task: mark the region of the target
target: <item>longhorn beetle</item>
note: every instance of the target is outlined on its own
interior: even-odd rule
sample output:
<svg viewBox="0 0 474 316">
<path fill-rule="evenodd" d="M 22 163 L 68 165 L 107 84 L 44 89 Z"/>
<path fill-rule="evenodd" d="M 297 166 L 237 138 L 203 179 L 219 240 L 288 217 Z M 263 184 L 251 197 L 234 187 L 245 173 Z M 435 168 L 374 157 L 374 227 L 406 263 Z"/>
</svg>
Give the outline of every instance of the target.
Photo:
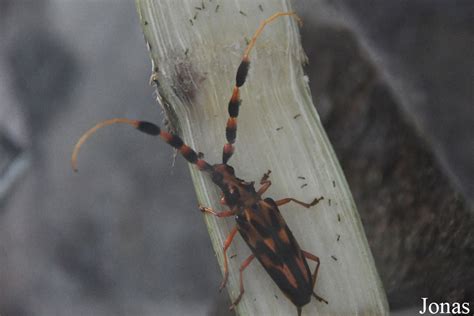
<svg viewBox="0 0 474 316">
<path fill-rule="evenodd" d="M 199 206 L 202 212 L 211 214 L 218 217 L 235 217 L 236 224 L 227 237 L 223 246 L 224 260 L 224 277 L 220 287 L 220 291 L 225 287 L 228 277 L 228 266 L 227 251 L 238 231 L 253 253 L 244 260 L 240 268 L 240 294 L 229 308 L 234 309 L 244 294 L 243 277 L 243 272 L 256 257 L 276 284 L 297 308 L 297 313 L 301 316 L 302 306 L 308 304 L 312 296 L 328 305 L 328 302 L 314 292 L 320 261 L 318 257 L 301 249 L 277 207 L 293 202 L 307 208 L 316 205 L 323 197 L 314 199 L 310 204 L 291 198 L 286 198 L 275 201 L 270 198 L 263 199 L 262 196 L 272 184 L 269 179 L 270 171 L 266 172 L 260 180 L 260 188 L 256 190 L 253 182 L 247 182 L 235 176 L 234 168 L 227 163 L 233 154 L 237 128 L 237 120 L 240 104 L 239 89 L 245 82 L 250 64 L 249 55 L 257 39 L 267 24 L 282 16 L 292 16 L 301 22 L 294 12 L 278 12 L 262 22 L 247 45 L 236 74 L 236 82 L 228 106 L 229 117 L 226 126 L 226 135 L 227 143 L 223 146 L 222 163 L 211 165 L 190 147 L 185 144 L 179 136 L 161 130 L 159 126 L 149 122 L 119 118 L 112 119 L 101 122 L 86 132 L 78 141 L 74 149 L 71 162 L 74 170 L 77 171 L 77 155 L 82 144 L 94 133 L 99 129 L 105 126 L 117 123 L 127 124 L 147 134 L 160 137 L 167 143 L 179 151 L 189 163 L 196 165 L 198 169 L 209 174 L 212 180 L 222 190 L 222 204 L 228 206 L 228 210 L 218 212 L 208 207 Z M 306 259 L 313 260 L 317 264 L 312 275 Z"/>
</svg>

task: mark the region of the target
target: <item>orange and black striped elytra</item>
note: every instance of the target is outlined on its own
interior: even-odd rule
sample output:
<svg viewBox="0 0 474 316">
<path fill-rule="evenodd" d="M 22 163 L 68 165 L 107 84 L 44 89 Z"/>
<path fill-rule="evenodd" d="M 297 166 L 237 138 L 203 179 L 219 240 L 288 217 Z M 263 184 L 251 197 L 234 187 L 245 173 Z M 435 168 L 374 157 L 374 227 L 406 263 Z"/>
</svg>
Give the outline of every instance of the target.
<svg viewBox="0 0 474 316">
<path fill-rule="evenodd" d="M 224 276 L 220 289 L 225 287 L 228 277 L 228 266 L 227 251 L 238 231 L 253 253 L 244 260 L 240 268 L 240 294 L 231 306 L 231 310 L 238 304 L 244 292 L 243 279 L 243 272 L 252 261 L 256 258 L 284 294 L 297 308 L 298 315 L 301 314 L 302 307 L 310 302 L 312 296 L 327 304 L 326 300 L 315 294 L 314 290 L 320 265 L 320 261 L 318 257 L 301 249 L 299 245 L 277 207 L 293 202 L 307 208 L 314 206 L 323 198 L 316 198 L 310 204 L 291 198 L 276 200 L 262 197 L 271 185 L 269 178 L 270 171 L 264 174 L 260 181 L 260 186 L 257 190 L 253 182 L 247 182 L 235 176 L 234 168 L 227 163 L 234 153 L 234 145 L 237 135 L 237 119 L 241 102 L 240 95 L 240 89 L 244 84 L 248 74 L 250 64 L 249 55 L 259 35 L 267 24 L 282 16 L 293 16 L 299 21 L 298 17 L 292 12 L 279 12 L 263 21 L 249 42 L 237 71 L 235 84 L 228 106 L 229 117 L 227 121 L 225 132 L 227 143 L 223 146 L 222 163 L 212 165 L 203 159 L 203 155 L 198 153 L 183 142 L 179 136 L 164 131 L 154 124 L 149 122 L 119 118 L 112 119 L 101 122 L 85 133 L 78 141 L 73 151 L 72 160 L 73 169 L 77 171 L 76 164 L 79 149 L 86 140 L 99 129 L 105 126 L 118 123 L 128 124 L 145 133 L 154 136 L 159 136 L 167 143 L 178 150 L 189 163 L 196 165 L 198 169 L 208 174 L 213 182 L 222 190 L 222 204 L 227 206 L 228 210 L 217 212 L 207 207 L 199 206 L 201 211 L 219 217 L 235 217 L 236 224 L 227 237 L 223 246 L 224 260 Z M 317 264 L 312 274 L 308 265 L 308 258 Z"/>
</svg>

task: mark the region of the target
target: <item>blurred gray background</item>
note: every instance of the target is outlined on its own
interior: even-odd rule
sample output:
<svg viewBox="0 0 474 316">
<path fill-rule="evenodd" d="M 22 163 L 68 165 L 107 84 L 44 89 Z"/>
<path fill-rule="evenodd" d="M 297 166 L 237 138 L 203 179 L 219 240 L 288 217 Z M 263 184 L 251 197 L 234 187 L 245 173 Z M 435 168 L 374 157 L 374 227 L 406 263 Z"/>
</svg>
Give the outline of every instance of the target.
<svg viewBox="0 0 474 316">
<path fill-rule="evenodd" d="M 141 118 L 160 123 L 163 117 L 148 83 L 151 68 L 133 1 L 26 1 L 0 0 L 0 315 L 5 316 L 38 315 L 224 315 L 228 302 L 227 294 L 217 292 L 221 276 L 197 203 L 186 164 L 179 156 L 173 168 L 173 151 L 155 139 L 118 127 L 103 130 L 84 147 L 80 155 L 78 175 L 71 171 L 69 160 L 73 144 L 84 131 L 100 120 L 115 117 Z M 311 22 L 313 10 L 329 7 L 327 19 L 347 20 L 361 39 L 372 50 L 375 61 L 384 67 L 388 77 L 407 100 L 408 108 L 423 132 L 428 135 L 457 184 L 471 198 L 474 193 L 473 95 L 474 43 L 473 7 L 471 1 L 347 1 L 342 2 L 322 1 L 315 7 L 310 0 L 296 5 L 305 20 Z M 303 43 L 311 45 L 311 29 L 305 29 Z"/>
</svg>

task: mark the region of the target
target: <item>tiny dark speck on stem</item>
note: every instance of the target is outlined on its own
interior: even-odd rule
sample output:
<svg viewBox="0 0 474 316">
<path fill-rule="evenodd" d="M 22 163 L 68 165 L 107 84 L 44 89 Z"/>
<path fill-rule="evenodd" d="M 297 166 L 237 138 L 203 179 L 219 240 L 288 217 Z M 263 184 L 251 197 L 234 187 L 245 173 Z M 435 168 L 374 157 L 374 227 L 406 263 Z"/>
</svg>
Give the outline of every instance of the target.
<svg viewBox="0 0 474 316">
<path fill-rule="evenodd" d="M 260 3 L 259 6 L 258 6 L 261 12 L 265 11 L 263 9 L 263 7 Z"/>
<path fill-rule="evenodd" d="M 292 118 L 296 119 L 301 116 L 301 114 L 297 114 Z"/>
<path fill-rule="evenodd" d="M 337 241 L 339 241 L 341 236 L 338 234 L 337 237 Z"/>
<path fill-rule="evenodd" d="M 336 186 L 336 184 L 334 180 L 332 182 L 334 189 Z"/>
<path fill-rule="evenodd" d="M 341 222 L 341 218 L 340 214 L 337 214 L 338 222 Z"/>
<path fill-rule="evenodd" d="M 278 131 L 282 129 L 283 129 L 283 127 L 279 127 L 275 129 L 277 130 L 275 131 Z"/>
<path fill-rule="evenodd" d="M 198 13 L 197 11 L 194 15 L 193 19 L 196 20 L 198 15 Z"/>
<path fill-rule="evenodd" d="M 144 21 L 144 25 L 148 25 L 148 21 Z"/>
<path fill-rule="evenodd" d="M 215 12 L 216 14 L 218 12 L 220 5 L 216 5 Z"/>
<path fill-rule="evenodd" d="M 242 11 L 239 11 L 240 14 L 244 16 L 248 16 Z"/>
<path fill-rule="evenodd" d="M 298 176 L 298 180 L 299 179 L 305 180 L 306 178 L 302 176 Z"/>
<path fill-rule="evenodd" d="M 189 19 L 190 24 L 193 25 L 193 20 L 191 19 Z"/>
<path fill-rule="evenodd" d="M 196 10 L 202 10 L 202 8 L 200 7 L 195 7 Z"/>
<path fill-rule="evenodd" d="M 331 199 L 328 199 L 328 205 L 331 206 Z"/>
<path fill-rule="evenodd" d="M 331 255 L 331 258 L 335 261 L 339 260 L 335 257 L 336 256 Z"/>
<path fill-rule="evenodd" d="M 309 184 L 306 183 L 300 186 L 302 187 L 299 188 L 303 188 L 307 186 Z"/>
</svg>

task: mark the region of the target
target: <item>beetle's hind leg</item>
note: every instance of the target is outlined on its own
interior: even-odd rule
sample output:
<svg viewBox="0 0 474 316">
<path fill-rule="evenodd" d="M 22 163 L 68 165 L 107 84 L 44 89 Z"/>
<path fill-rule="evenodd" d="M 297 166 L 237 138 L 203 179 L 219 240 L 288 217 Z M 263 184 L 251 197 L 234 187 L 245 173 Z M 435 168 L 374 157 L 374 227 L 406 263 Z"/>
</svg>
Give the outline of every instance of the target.
<svg viewBox="0 0 474 316">
<path fill-rule="evenodd" d="M 323 298 L 319 296 L 314 292 L 314 288 L 316 284 L 317 277 L 320 265 L 320 258 L 310 253 L 303 250 L 302 251 L 302 252 L 305 258 L 313 261 L 316 262 L 316 267 L 314 272 L 312 276 L 312 283 L 313 293 L 312 293 L 315 298 L 321 302 L 328 304 L 328 301 Z"/>
<path fill-rule="evenodd" d="M 319 301 L 324 303 L 329 304 L 328 301 L 323 298 L 319 296 L 314 292 L 311 294 Z"/>
<path fill-rule="evenodd" d="M 245 291 L 244 289 L 243 282 L 243 274 L 244 270 L 248 267 L 255 257 L 255 256 L 256 255 L 252 254 L 243 262 L 239 270 L 240 274 L 240 290 L 239 295 L 229 308 L 229 310 L 233 310 L 240 301 Z"/>
</svg>

